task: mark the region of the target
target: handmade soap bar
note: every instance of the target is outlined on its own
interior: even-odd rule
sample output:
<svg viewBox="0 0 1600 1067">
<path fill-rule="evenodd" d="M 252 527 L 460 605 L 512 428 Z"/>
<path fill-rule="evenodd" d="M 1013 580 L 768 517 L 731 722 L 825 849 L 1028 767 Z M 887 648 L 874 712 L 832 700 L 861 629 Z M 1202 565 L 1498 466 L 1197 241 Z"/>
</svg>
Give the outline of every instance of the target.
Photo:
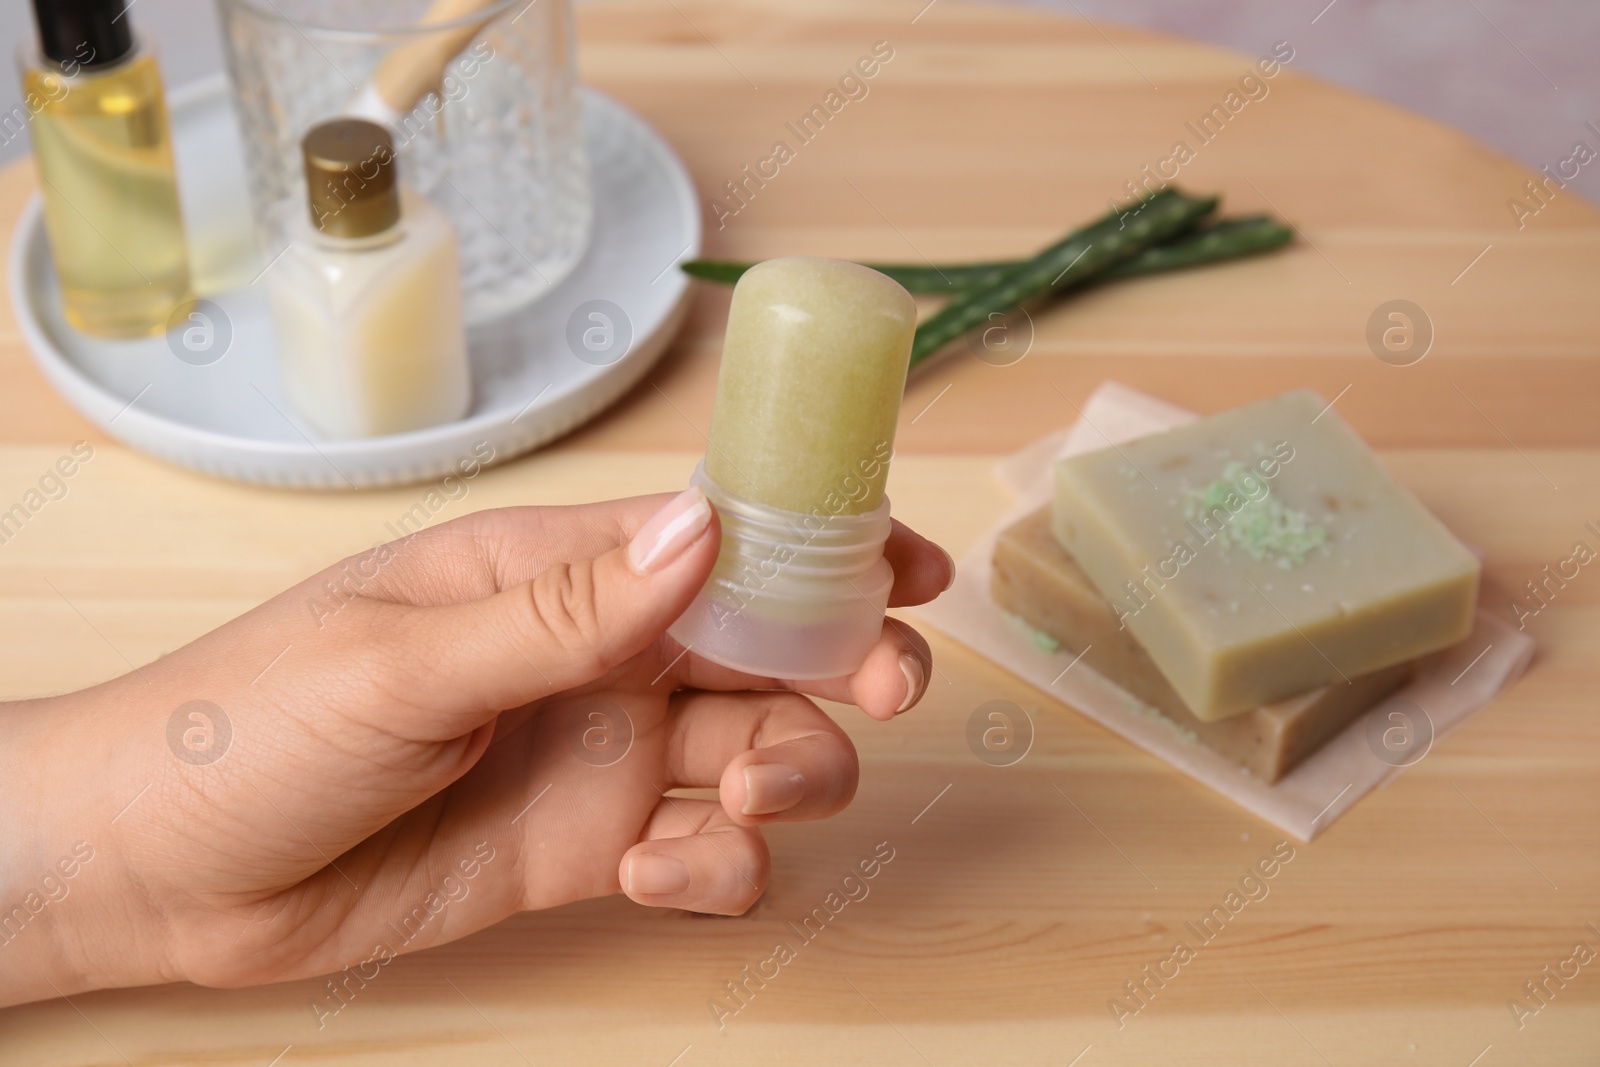
<svg viewBox="0 0 1600 1067">
<path fill-rule="evenodd" d="M 718 511 L 722 540 L 718 560 L 701 592 L 668 633 L 703 658 L 762 677 L 789 679 L 830 678 L 854 673 L 879 638 L 893 573 L 882 552 L 892 524 L 884 490 L 915 325 L 915 303 L 900 285 L 876 271 L 843 261 L 789 257 L 760 263 L 742 275 L 734 291 L 705 460 L 694 477 Z"/>
<path fill-rule="evenodd" d="M 1417 657 L 1464 639 L 1472 624 L 1480 568 L 1477 559 L 1389 475 L 1377 458 L 1314 392 L 1297 391 L 1126 444 L 1058 461 L 1052 529 L 1198 718 L 1212 721 Z"/>
<path fill-rule="evenodd" d="M 705 463 L 706 474 L 726 491 L 750 501 L 793 512 L 868 513 L 881 504 L 917 314 L 913 300 L 899 284 L 875 271 L 849 262 L 792 256 L 759 263 L 738 280 L 730 310 Z"/>
<path fill-rule="evenodd" d="M 1173 727 L 1271 784 L 1281 778 L 1345 726 L 1405 683 L 1413 673 L 1411 663 L 1396 665 L 1354 678 L 1351 684 L 1333 684 L 1214 723 L 1196 719 L 1129 630 L 1120 626 L 1116 612 L 1050 532 L 1050 510 L 1044 507 L 1000 533 L 994 552 L 991 591 L 997 604 L 1074 655 L 1082 654 L 1082 662 L 1142 703 L 1163 714 Z"/>
</svg>

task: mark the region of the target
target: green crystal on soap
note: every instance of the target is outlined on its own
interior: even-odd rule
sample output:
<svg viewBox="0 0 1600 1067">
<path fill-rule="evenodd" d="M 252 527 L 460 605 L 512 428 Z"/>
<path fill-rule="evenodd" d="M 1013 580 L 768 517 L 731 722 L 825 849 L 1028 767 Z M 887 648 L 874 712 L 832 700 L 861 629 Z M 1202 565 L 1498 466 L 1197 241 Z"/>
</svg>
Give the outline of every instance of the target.
<svg viewBox="0 0 1600 1067">
<path fill-rule="evenodd" d="M 1265 486 L 1259 499 L 1244 496 L 1240 505 L 1230 509 L 1234 520 L 1223 528 L 1222 535 L 1227 543 L 1244 551 L 1257 561 L 1268 561 L 1283 570 L 1304 562 L 1308 553 L 1326 545 L 1327 535 L 1324 526 L 1312 522 L 1306 511 L 1285 505 Z M 1198 520 L 1230 505 L 1229 495 L 1243 494 L 1244 479 L 1250 469 L 1237 460 L 1227 465 L 1219 478 L 1200 489 L 1192 489 L 1185 495 L 1184 514 L 1186 519 Z"/>
<path fill-rule="evenodd" d="M 705 463 L 706 474 L 728 493 L 771 507 L 800 513 L 861 514 L 881 506 L 916 321 L 916 305 L 904 288 L 883 274 L 857 264 L 821 258 L 791 257 L 765 261 L 745 272 L 733 291 Z"/>
</svg>

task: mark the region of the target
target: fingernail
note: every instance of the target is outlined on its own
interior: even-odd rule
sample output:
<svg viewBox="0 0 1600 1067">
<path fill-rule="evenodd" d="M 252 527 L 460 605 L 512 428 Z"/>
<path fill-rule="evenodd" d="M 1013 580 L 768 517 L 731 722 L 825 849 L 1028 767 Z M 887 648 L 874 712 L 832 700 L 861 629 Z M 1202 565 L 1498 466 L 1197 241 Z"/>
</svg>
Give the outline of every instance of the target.
<svg viewBox="0 0 1600 1067">
<path fill-rule="evenodd" d="M 671 563 L 706 530 L 711 516 L 711 508 L 703 491 L 698 487 L 690 487 L 673 498 L 638 531 L 628 546 L 628 561 L 633 570 L 641 575 L 657 572 Z"/>
<path fill-rule="evenodd" d="M 691 881 L 690 869 L 682 862 L 674 857 L 656 854 L 642 854 L 630 858 L 626 890 L 629 895 L 664 895 L 681 893 L 689 888 Z"/>
<path fill-rule="evenodd" d="M 902 703 L 896 710 L 897 715 L 912 707 L 920 697 L 925 680 L 925 673 L 921 660 L 910 651 L 903 651 L 899 657 L 899 665 L 907 683 L 906 693 Z"/>
<path fill-rule="evenodd" d="M 941 592 L 946 591 L 955 585 L 956 575 L 956 564 L 952 555 L 940 545 L 935 544 L 947 562 L 949 576 L 946 583 Z"/>
<path fill-rule="evenodd" d="M 743 815 L 764 815 L 785 811 L 796 805 L 804 796 L 805 782 L 800 772 L 792 766 L 774 763 L 749 765 L 744 771 L 747 795 L 742 811 Z"/>
</svg>

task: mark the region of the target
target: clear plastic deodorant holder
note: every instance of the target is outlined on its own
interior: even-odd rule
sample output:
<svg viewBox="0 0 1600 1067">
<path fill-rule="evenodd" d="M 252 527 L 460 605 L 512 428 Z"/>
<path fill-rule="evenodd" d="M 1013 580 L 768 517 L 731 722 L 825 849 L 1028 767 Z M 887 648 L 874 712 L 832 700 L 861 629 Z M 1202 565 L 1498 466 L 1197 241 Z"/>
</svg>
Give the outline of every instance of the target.
<svg viewBox="0 0 1600 1067">
<path fill-rule="evenodd" d="M 838 677 L 855 673 L 880 637 L 893 575 L 883 551 L 892 526 L 885 488 L 916 321 L 915 302 L 900 285 L 879 272 L 849 262 L 794 256 L 759 263 L 740 277 L 731 302 L 706 456 L 692 477 L 719 513 L 722 546 L 711 575 L 691 605 L 669 630 L 672 637 L 702 658 L 761 677 L 794 680 Z"/>
<path fill-rule="evenodd" d="M 729 667 L 765 677 L 788 679 L 828 678 L 849 674 L 858 668 L 880 635 L 894 573 L 882 554 L 890 529 L 889 500 L 862 514 L 799 513 L 771 507 L 730 494 L 707 476 L 702 462 L 691 480 L 703 490 L 719 514 L 723 547 L 711 577 L 686 612 L 670 629 L 670 635 L 695 653 Z"/>
</svg>

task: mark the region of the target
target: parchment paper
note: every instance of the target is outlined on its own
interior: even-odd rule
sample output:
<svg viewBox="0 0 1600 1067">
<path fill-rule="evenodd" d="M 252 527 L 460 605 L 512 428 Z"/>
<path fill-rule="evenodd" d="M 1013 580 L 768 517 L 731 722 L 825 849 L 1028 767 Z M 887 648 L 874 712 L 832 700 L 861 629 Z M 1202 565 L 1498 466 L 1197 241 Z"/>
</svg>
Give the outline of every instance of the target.
<svg viewBox="0 0 1600 1067">
<path fill-rule="evenodd" d="M 1362 716 L 1276 784 L 1270 786 L 1195 741 L 1081 662 L 1074 663 L 1074 651 L 1046 652 L 989 598 L 992 553 L 1000 531 L 1051 500 L 1050 466 L 1055 459 L 1120 443 L 1193 421 L 1194 414 L 1116 383 L 1105 383 L 1087 400 L 1075 424 L 1036 442 L 997 465 L 996 473 L 1019 500 L 959 562 L 957 582 L 945 595 L 912 613 L 1301 841 L 1309 841 L 1389 776 L 1425 757 L 1429 732 L 1434 744 L 1519 677 L 1533 657 L 1533 638 L 1480 608 L 1473 631 L 1463 643 L 1424 658 L 1413 682 Z M 1384 744 L 1384 731 L 1393 729 L 1395 740 L 1411 744 Z"/>
</svg>

